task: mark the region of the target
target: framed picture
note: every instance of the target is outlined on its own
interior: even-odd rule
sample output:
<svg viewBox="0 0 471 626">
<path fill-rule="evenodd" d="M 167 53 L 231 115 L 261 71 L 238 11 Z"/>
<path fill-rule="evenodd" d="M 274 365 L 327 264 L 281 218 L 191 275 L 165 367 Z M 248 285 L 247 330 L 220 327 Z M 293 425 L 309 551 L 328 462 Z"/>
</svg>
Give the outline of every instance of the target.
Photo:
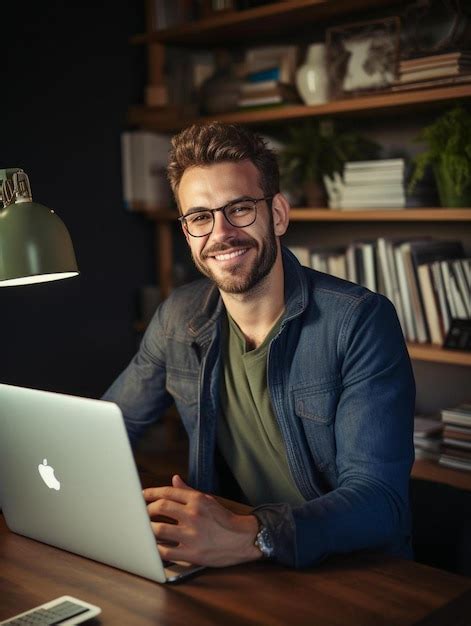
<svg viewBox="0 0 471 626">
<path fill-rule="evenodd" d="M 399 53 L 400 19 L 396 16 L 382 19 L 355 23 L 327 29 L 326 40 L 331 95 L 336 98 L 385 88 L 394 82 L 397 72 Z"/>
</svg>

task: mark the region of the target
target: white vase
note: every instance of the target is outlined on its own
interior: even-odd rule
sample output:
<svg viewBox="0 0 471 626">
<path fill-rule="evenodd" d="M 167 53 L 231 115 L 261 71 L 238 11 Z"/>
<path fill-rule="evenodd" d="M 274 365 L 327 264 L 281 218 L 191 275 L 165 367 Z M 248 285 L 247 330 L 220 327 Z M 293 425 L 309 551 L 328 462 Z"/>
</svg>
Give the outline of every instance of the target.
<svg viewBox="0 0 471 626">
<path fill-rule="evenodd" d="M 306 105 L 314 105 L 324 103 L 328 101 L 328 77 L 326 65 L 326 49 L 325 44 L 319 43 L 310 45 L 307 52 L 305 63 L 299 67 L 296 73 L 296 86 L 301 97 Z"/>
</svg>

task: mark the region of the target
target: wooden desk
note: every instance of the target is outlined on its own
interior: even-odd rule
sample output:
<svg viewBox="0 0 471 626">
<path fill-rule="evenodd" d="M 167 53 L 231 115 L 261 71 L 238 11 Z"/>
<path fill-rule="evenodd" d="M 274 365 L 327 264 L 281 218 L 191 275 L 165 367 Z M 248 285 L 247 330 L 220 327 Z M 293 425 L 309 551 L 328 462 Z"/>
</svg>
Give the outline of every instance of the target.
<svg viewBox="0 0 471 626">
<path fill-rule="evenodd" d="M 414 563 L 385 557 L 356 555 L 330 559 L 320 566 L 303 571 L 290 570 L 274 564 L 258 563 L 217 570 L 207 570 L 196 577 L 178 585 L 160 585 L 121 571 L 11 533 L 0 515 L 0 619 L 5 619 L 63 594 L 70 594 L 100 606 L 103 612 L 100 619 L 89 623 L 118 626 L 201 626 L 237 625 L 260 626 L 402 626 L 416 624 L 423 626 L 465 626 L 471 613 L 471 580 Z"/>
</svg>

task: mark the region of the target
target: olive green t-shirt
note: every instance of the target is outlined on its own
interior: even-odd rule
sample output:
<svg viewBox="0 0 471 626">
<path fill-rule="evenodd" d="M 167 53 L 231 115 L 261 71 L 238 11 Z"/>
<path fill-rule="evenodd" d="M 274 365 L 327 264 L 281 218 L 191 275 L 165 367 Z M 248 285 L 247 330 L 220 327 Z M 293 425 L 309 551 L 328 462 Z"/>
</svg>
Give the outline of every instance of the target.
<svg viewBox="0 0 471 626">
<path fill-rule="evenodd" d="M 293 505 L 301 504 L 304 500 L 292 478 L 288 465 L 286 452 L 279 428 L 271 406 L 267 384 L 267 350 L 271 340 L 279 330 L 281 319 L 276 323 L 261 345 L 253 350 L 247 351 L 245 338 L 236 323 L 228 316 L 223 326 L 222 341 L 223 370 L 221 378 L 221 412 L 218 424 L 217 442 L 219 450 L 249 503 L 254 506 L 262 504 L 283 502 Z"/>
</svg>

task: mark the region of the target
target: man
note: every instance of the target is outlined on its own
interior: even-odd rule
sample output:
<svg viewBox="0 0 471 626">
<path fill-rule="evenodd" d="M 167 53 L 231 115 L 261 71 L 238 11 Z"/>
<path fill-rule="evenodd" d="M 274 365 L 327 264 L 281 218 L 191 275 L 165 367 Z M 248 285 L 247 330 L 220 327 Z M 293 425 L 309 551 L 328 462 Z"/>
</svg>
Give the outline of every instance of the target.
<svg viewBox="0 0 471 626">
<path fill-rule="evenodd" d="M 410 526 L 408 484 L 413 458 L 412 430 L 415 390 L 409 358 L 394 308 L 387 299 L 360 286 L 302 267 L 291 253 L 279 244 L 289 222 L 289 204 L 280 192 L 277 159 L 261 138 L 239 126 L 215 123 L 187 128 L 173 139 L 168 173 L 181 215 L 179 219 L 196 267 L 208 278 L 175 290 L 157 311 L 132 362 L 103 397 L 120 405 L 132 441 L 175 401 L 189 439 L 189 485 L 175 475 L 171 486 L 144 490 L 151 518 L 162 515 L 179 523 L 151 522 L 163 558 L 214 566 L 224 566 L 268 557 L 295 568 L 312 565 L 332 553 L 344 553 L 368 548 L 410 557 Z M 235 493 L 254 508 L 252 515 L 237 515 L 222 507 L 211 494 L 233 497 Z"/>
</svg>

